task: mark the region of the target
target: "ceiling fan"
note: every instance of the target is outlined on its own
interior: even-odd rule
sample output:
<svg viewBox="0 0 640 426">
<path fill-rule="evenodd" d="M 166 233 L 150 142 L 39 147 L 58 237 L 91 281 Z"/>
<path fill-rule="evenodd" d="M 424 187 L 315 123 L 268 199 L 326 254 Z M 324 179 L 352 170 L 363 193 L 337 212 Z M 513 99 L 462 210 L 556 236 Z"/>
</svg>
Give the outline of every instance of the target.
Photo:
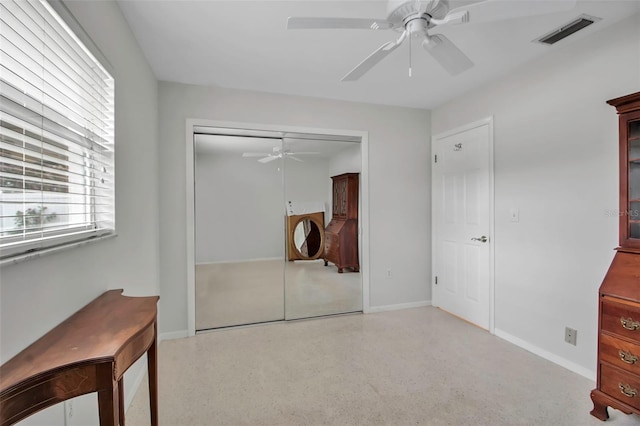
<svg viewBox="0 0 640 426">
<path fill-rule="evenodd" d="M 487 0 L 450 10 L 448 0 L 389 0 L 387 4 L 387 19 L 308 17 L 288 17 L 287 29 L 347 29 L 392 30 L 401 34 L 397 40 L 385 43 L 343 77 L 341 81 L 356 81 L 397 48 L 407 39 L 418 39 L 426 51 L 451 75 L 456 75 L 472 67 L 474 63 L 443 34 L 430 34 L 429 31 L 439 26 L 454 24 L 477 23 L 489 22 L 559 12 L 573 9 L 577 0 L 533 1 L 509 0 Z"/>
<path fill-rule="evenodd" d="M 302 155 L 314 155 L 321 154 L 318 152 L 294 152 L 287 150 L 282 150 L 281 146 L 273 147 L 273 151 L 265 153 L 263 152 L 246 152 L 241 155 L 245 158 L 254 157 L 261 157 L 257 161 L 261 163 L 267 163 L 275 160 L 281 158 L 285 157 L 296 161 L 303 162 L 303 160 L 295 156 Z"/>
</svg>

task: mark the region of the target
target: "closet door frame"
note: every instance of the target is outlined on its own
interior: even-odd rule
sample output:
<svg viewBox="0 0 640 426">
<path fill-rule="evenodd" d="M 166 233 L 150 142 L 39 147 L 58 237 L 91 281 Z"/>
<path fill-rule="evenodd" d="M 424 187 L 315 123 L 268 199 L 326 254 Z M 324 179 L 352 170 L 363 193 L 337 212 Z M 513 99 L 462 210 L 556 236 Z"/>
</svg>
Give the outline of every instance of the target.
<svg viewBox="0 0 640 426">
<path fill-rule="evenodd" d="M 364 313 L 370 313 L 369 238 L 369 212 L 368 141 L 368 132 L 362 131 L 304 127 L 284 125 L 268 125 L 256 123 L 221 121 L 190 118 L 186 120 L 185 132 L 186 166 L 186 186 L 185 190 L 186 200 L 186 250 L 187 272 L 186 276 L 187 292 L 187 316 L 188 336 L 196 335 L 195 298 L 195 182 L 194 137 L 195 129 L 199 127 L 214 127 L 239 130 L 317 134 L 358 137 L 361 139 L 360 206 L 359 237 L 360 249 L 360 272 L 362 276 L 362 305 Z"/>
</svg>

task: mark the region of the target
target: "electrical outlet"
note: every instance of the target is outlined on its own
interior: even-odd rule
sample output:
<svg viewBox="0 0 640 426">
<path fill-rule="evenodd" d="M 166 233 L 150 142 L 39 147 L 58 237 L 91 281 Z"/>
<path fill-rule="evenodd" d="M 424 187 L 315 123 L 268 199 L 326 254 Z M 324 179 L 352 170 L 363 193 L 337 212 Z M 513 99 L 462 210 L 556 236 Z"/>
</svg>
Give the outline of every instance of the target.
<svg viewBox="0 0 640 426">
<path fill-rule="evenodd" d="M 391 278 L 392 273 L 391 269 L 387 269 L 386 272 L 386 274 L 387 278 Z"/>
<path fill-rule="evenodd" d="M 575 346 L 577 345 L 577 330 L 567 327 L 565 329 L 565 342 L 566 342 Z"/>
</svg>

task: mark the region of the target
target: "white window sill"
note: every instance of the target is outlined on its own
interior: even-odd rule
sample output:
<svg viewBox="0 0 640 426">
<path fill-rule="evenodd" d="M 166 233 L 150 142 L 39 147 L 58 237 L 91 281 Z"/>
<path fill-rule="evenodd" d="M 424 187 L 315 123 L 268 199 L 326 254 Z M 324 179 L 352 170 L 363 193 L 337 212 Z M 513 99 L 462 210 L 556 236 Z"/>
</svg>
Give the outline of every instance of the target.
<svg viewBox="0 0 640 426">
<path fill-rule="evenodd" d="M 113 238 L 117 236 L 116 232 L 97 237 L 80 241 L 73 242 L 37 251 L 26 253 L 0 260 L 0 266 L 5 267 L 10 265 L 24 262 L 38 258 L 47 255 L 57 253 L 71 249 L 91 244 Z"/>
</svg>

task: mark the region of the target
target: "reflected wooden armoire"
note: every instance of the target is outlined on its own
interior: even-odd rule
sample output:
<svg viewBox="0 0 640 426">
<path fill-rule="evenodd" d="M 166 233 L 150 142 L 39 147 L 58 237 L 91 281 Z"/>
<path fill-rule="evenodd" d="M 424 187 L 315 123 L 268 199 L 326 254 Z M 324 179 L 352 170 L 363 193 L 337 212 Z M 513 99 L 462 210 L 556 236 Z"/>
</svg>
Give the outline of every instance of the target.
<svg viewBox="0 0 640 426">
<path fill-rule="evenodd" d="M 333 182 L 332 191 L 332 218 L 325 231 L 324 263 L 326 267 L 329 261 L 337 266 L 339 274 L 343 272 L 344 268 L 351 268 L 355 272 L 359 272 L 358 235 L 358 207 L 359 173 L 344 173 L 331 178 Z"/>
<path fill-rule="evenodd" d="M 590 393 L 594 407 L 590 414 L 602 420 L 608 419 L 607 405 L 628 414 L 640 414 L 640 92 L 611 100 L 606 103 L 616 107 L 619 117 L 620 180 L 619 235 L 619 244 L 613 261 L 599 289 L 599 310 L 597 387 Z"/>
</svg>

